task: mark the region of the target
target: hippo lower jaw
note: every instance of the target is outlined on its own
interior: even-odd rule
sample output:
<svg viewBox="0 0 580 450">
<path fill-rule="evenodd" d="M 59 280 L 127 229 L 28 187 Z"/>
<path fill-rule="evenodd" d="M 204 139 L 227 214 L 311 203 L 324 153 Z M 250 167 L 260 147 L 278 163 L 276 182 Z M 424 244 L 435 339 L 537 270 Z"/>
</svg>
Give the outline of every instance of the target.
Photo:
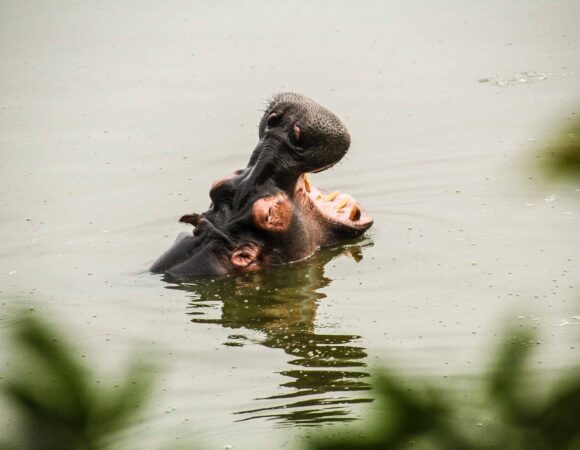
<svg viewBox="0 0 580 450">
<path fill-rule="evenodd" d="M 357 237 L 361 235 L 372 226 L 373 222 L 372 218 L 364 211 L 360 205 L 351 195 L 337 191 L 330 191 L 316 187 L 312 182 L 308 173 L 304 173 L 299 178 L 297 182 L 294 197 L 295 204 L 300 206 L 304 211 L 321 223 L 324 229 L 328 229 L 332 232 L 337 235 L 337 239 L 348 237 Z M 328 244 L 334 243 L 332 237 L 330 237 Z"/>
</svg>

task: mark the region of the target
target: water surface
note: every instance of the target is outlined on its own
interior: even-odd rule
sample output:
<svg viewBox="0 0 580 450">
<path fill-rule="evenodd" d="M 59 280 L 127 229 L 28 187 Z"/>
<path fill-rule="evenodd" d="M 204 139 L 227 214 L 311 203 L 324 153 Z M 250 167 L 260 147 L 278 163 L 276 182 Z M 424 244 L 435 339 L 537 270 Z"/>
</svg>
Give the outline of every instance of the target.
<svg viewBox="0 0 580 450">
<path fill-rule="evenodd" d="M 97 371 L 115 372 L 138 342 L 165 367 L 152 404 L 142 422 L 129 431 L 147 446 L 197 437 L 217 448 L 277 448 L 294 444 L 294 436 L 321 424 L 338 427 L 364 416 L 372 407 L 368 373 L 383 363 L 401 372 L 466 389 L 485 361 L 506 317 L 541 329 L 542 350 L 533 363 L 550 372 L 577 361 L 578 303 L 580 192 L 574 186 L 542 184 L 532 166 L 535 149 L 546 135 L 580 112 L 579 2 L 368 2 L 356 8 L 352 2 L 254 3 L 124 2 L 117 4 L 4 2 L 0 7 L 0 183 L 1 191 L 0 295 L 3 311 L 14 305 L 31 305 L 72 335 Z M 183 229 L 176 221 L 184 213 L 207 209 L 211 182 L 245 165 L 257 140 L 257 122 L 268 95 L 288 89 L 311 96 L 343 118 L 352 133 L 352 149 L 340 165 L 312 178 L 321 187 L 344 190 L 359 199 L 376 221 L 364 240 L 322 251 L 304 262 L 240 277 L 180 284 L 147 273 L 147 267 Z M 1 336 L 11 328 L 5 320 Z"/>
</svg>

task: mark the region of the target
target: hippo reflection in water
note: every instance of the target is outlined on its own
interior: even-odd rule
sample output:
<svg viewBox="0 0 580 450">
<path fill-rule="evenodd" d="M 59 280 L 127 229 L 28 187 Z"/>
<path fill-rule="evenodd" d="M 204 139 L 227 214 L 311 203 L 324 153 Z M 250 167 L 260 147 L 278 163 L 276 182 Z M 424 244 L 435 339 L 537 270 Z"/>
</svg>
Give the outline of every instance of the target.
<svg viewBox="0 0 580 450">
<path fill-rule="evenodd" d="M 276 265 L 300 260 L 312 254 L 318 248 L 360 236 L 373 224 L 372 220 L 350 195 L 320 190 L 309 181 L 308 173 L 326 170 L 341 160 L 347 152 L 350 144 L 349 134 L 343 123 L 334 114 L 311 99 L 297 93 L 283 93 L 274 96 L 259 124 L 259 141 L 246 167 L 213 183 L 210 191 L 211 205 L 205 213 L 184 215 L 179 221 L 195 226 L 194 233 L 181 233 L 174 244 L 151 267 L 151 272 L 190 276 L 217 275 L 232 272 L 243 272 L 270 265 Z"/>
<path fill-rule="evenodd" d="M 364 252 L 373 245 L 372 241 L 362 238 L 344 245 L 331 246 L 318 251 L 307 261 L 273 267 L 269 270 L 248 272 L 239 276 L 222 278 L 218 284 L 212 279 L 200 278 L 185 280 L 165 274 L 166 288 L 188 292 L 190 299 L 188 311 L 193 326 L 201 325 L 203 330 L 213 326 L 223 326 L 226 338 L 222 345 L 234 348 L 245 348 L 259 344 L 271 350 L 284 352 L 286 363 L 281 365 L 279 356 L 274 357 L 275 364 L 261 366 L 256 374 L 260 376 L 267 375 L 268 381 L 247 391 L 254 400 L 240 403 L 244 408 L 235 412 L 238 421 L 257 419 L 273 420 L 285 425 L 314 425 L 355 420 L 361 411 L 353 405 L 371 402 L 373 398 L 364 393 L 371 389 L 367 367 L 367 352 L 362 338 L 356 330 L 336 329 L 324 314 L 320 317 L 318 311 L 331 289 L 333 269 L 327 270 L 340 260 L 345 270 L 354 270 L 356 264 L 363 260 Z M 269 393 L 267 386 L 274 389 Z"/>
</svg>

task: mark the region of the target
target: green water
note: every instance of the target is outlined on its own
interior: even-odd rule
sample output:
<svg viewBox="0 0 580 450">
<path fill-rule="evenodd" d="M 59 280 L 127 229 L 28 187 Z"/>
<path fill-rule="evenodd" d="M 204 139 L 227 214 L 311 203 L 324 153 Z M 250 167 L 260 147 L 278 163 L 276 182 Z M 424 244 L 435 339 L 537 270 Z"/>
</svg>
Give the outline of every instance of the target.
<svg viewBox="0 0 580 450">
<path fill-rule="evenodd" d="M 0 218 L 0 296 L 3 311 L 15 305 L 31 305 L 71 334 L 98 371 L 115 373 L 132 347 L 142 346 L 165 367 L 145 418 L 128 431 L 148 445 L 197 437 L 215 448 L 278 448 L 319 424 L 337 427 L 361 417 L 372 408 L 369 373 L 382 364 L 441 383 L 454 378 L 460 387 L 488 361 L 486 352 L 506 318 L 543 329 L 536 365 L 551 372 L 578 360 L 579 234 L 580 191 L 572 186 L 543 184 L 533 169 L 534 152 L 544 137 L 578 112 L 580 101 L 580 8 L 577 2 L 367 2 L 364 7 L 345 2 L 265 3 L 127 2 L 121 4 L 10 2 L 0 4 Z M 307 94 L 340 115 L 353 135 L 351 151 L 339 166 L 311 178 L 316 185 L 353 194 L 376 220 L 365 239 L 320 252 L 306 261 L 240 277 L 181 284 L 147 273 L 147 267 L 184 228 L 175 222 L 184 213 L 206 210 L 210 183 L 245 165 L 257 140 L 257 124 L 267 96 L 287 89 Z M 3 313 L 2 338 L 12 326 Z M 11 416 L 5 414 L 1 427 L 11 427 Z"/>
</svg>

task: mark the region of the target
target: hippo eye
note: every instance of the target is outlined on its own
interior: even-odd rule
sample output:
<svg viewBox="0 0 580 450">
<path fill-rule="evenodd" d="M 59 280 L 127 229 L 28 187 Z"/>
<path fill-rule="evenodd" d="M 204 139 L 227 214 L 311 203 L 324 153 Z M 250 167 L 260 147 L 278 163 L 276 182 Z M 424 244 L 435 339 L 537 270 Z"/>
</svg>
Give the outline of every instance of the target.
<svg viewBox="0 0 580 450">
<path fill-rule="evenodd" d="M 267 122 L 267 126 L 271 128 L 279 124 L 281 120 L 281 115 L 280 115 L 275 112 L 272 112 L 268 117 Z"/>
</svg>

